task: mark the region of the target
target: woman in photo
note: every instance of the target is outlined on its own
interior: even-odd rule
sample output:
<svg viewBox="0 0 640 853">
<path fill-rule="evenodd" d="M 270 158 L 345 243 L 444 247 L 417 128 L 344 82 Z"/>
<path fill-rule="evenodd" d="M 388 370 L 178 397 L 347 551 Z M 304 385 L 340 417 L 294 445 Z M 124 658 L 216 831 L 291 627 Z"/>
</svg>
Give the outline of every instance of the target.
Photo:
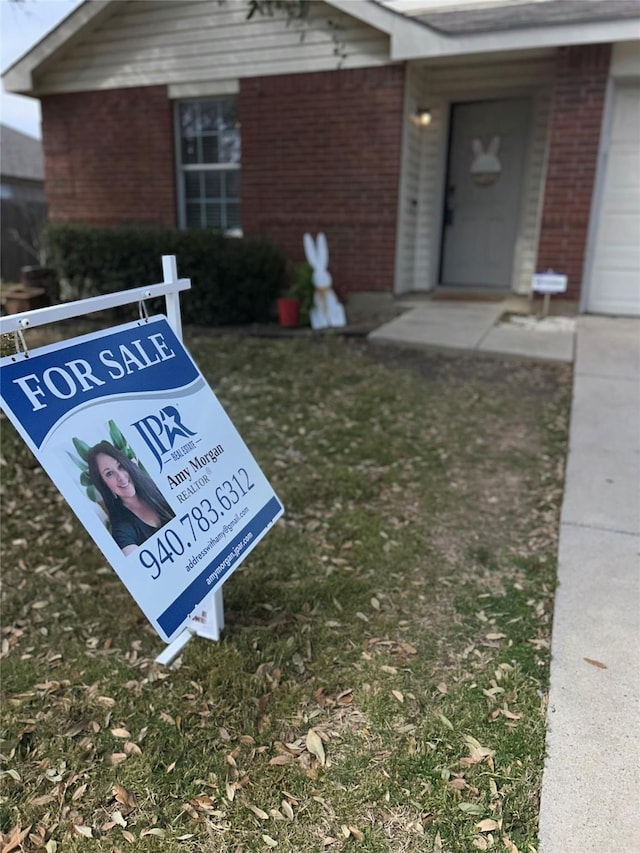
<svg viewBox="0 0 640 853">
<path fill-rule="evenodd" d="M 125 555 L 129 554 L 176 516 L 155 483 L 133 461 L 106 440 L 90 448 L 87 457 L 90 479 L 102 497 L 110 522 L 112 536 Z"/>
</svg>

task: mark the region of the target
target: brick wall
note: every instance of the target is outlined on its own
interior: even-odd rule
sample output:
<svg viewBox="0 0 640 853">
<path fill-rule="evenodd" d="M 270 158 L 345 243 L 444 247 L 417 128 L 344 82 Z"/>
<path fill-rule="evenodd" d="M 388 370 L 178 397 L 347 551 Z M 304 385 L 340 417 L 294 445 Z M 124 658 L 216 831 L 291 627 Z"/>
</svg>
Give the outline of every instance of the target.
<svg viewBox="0 0 640 853">
<path fill-rule="evenodd" d="M 387 67 L 257 78 L 241 80 L 239 109 L 242 132 L 242 218 L 244 233 L 264 236 L 277 243 L 293 263 L 304 260 L 303 233 L 325 231 L 330 253 L 329 267 L 337 293 L 393 289 L 404 82 L 403 66 Z"/>
<path fill-rule="evenodd" d="M 602 116 L 611 52 L 610 44 L 564 48 L 558 53 L 555 89 L 551 120 L 549 154 L 537 264 L 538 272 L 551 268 L 569 276 L 568 294 L 569 298 L 579 298 L 581 288 L 587 236 L 599 145 Z"/>
<path fill-rule="evenodd" d="M 80 222 L 103 225 L 140 222 L 175 225 L 177 221 L 176 209 L 172 106 L 164 86 L 156 86 L 81 93 L 42 96 L 42 123 L 46 178 L 45 183 L 50 220 L 54 222 Z"/>
</svg>

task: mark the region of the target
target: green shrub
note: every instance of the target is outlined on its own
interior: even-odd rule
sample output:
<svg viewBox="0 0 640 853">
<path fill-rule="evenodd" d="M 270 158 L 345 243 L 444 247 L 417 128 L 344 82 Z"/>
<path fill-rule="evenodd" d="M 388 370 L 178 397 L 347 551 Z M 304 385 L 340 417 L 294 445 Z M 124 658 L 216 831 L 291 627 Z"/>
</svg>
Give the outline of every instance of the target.
<svg viewBox="0 0 640 853">
<path fill-rule="evenodd" d="M 295 267 L 288 295 L 299 300 L 300 306 L 299 325 L 309 325 L 310 319 L 310 312 L 313 306 L 315 289 L 313 282 L 313 269 L 308 263 L 304 262 Z"/>
<path fill-rule="evenodd" d="M 277 247 L 263 239 L 226 237 L 217 232 L 197 229 L 181 231 L 165 227 L 136 226 L 98 227 L 78 224 L 49 224 L 45 232 L 52 263 L 59 275 L 63 298 L 67 300 L 79 299 L 160 282 L 162 278 L 161 255 L 176 255 L 179 277 L 191 279 L 192 289 L 181 296 L 183 322 L 207 325 L 229 325 L 268 320 L 285 276 L 285 259 Z"/>
</svg>

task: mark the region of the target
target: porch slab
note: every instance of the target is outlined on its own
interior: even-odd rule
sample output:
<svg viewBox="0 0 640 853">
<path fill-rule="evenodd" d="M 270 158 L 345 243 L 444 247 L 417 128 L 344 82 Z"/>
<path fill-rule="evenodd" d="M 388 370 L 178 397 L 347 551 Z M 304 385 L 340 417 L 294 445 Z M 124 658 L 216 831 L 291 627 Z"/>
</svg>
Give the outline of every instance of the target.
<svg viewBox="0 0 640 853">
<path fill-rule="evenodd" d="M 573 331 L 561 331 L 545 332 L 499 325 L 491 328 L 479 345 L 478 349 L 485 352 L 514 355 L 540 360 L 548 360 L 556 362 L 571 363 L 574 357 L 574 340 L 575 336 Z"/>
<path fill-rule="evenodd" d="M 370 334 L 370 340 L 380 342 L 390 342 L 441 348 L 450 348 L 468 350 L 477 349 L 483 339 L 495 324 L 503 312 L 500 303 L 483 304 L 475 303 L 444 303 L 431 302 L 418 304 L 406 313 L 384 324 Z"/>
<path fill-rule="evenodd" d="M 402 300 L 402 305 L 408 309 L 405 313 L 382 325 L 369 334 L 369 338 L 372 342 L 401 344 L 446 350 L 475 351 L 493 355 L 502 355 L 569 363 L 573 361 L 574 353 L 575 329 L 555 329 L 551 331 L 542 331 L 504 324 L 498 325 L 501 318 L 512 309 L 512 300 L 505 299 L 497 302 L 451 302 Z"/>
</svg>

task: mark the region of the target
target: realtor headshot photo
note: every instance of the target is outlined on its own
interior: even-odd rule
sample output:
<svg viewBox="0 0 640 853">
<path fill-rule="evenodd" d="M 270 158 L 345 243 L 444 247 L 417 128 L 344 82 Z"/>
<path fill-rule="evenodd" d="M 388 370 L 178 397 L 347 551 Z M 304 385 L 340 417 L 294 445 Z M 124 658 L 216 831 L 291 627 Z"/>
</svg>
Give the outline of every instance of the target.
<svg viewBox="0 0 640 853">
<path fill-rule="evenodd" d="M 88 496 L 100 503 L 108 519 L 108 529 L 125 556 L 133 552 L 173 518 L 175 514 L 157 486 L 146 472 L 124 452 L 105 439 L 86 450 L 86 461 L 88 468 L 84 481 L 88 480 Z"/>
</svg>

